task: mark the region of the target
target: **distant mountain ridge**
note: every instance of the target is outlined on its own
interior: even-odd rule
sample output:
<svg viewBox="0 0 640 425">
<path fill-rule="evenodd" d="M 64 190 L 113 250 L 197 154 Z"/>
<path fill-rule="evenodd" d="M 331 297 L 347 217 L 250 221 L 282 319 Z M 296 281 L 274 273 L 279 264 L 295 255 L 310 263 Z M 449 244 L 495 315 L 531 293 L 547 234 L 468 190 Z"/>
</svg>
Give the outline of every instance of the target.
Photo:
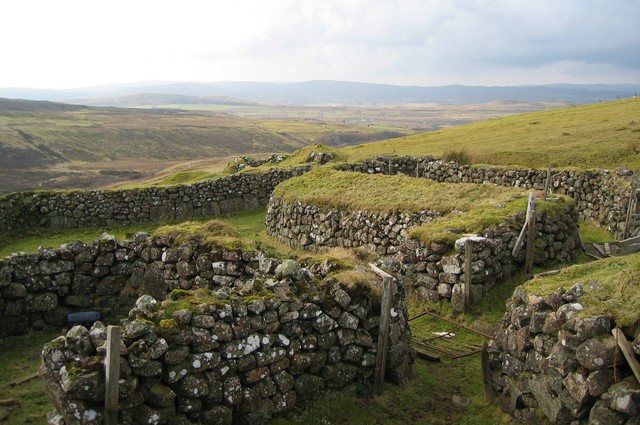
<svg viewBox="0 0 640 425">
<path fill-rule="evenodd" d="M 579 103 L 592 103 L 636 96 L 640 89 L 640 84 L 592 85 L 560 84 L 521 86 L 475 86 L 455 85 L 431 87 L 395 85 L 323 80 L 287 83 L 249 82 L 232 81 L 207 83 L 195 82 L 146 82 L 72 89 L 0 88 L 0 97 L 19 99 L 65 101 L 76 103 L 99 104 L 88 100 L 145 94 L 150 95 L 173 95 L 197 97 L 231 98 L 239 102 L 261 102 L 300 105 L 327 104 L 386 104 L 431 103 L 456 105 L 486 103 L 496 101 L 561 101 Z"/>
</svg>

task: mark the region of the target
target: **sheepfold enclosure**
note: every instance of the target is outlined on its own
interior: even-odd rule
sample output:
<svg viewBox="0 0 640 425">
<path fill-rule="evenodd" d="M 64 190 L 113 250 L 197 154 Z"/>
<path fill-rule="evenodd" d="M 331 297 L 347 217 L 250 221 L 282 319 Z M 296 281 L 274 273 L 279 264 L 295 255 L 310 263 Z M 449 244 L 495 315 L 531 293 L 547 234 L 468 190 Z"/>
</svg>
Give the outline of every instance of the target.
<svg viewBox="0 0 640 425">
<path fill-rule="evenodd" d="M 135 300 L 126 320 L 119 323 L 122 335 L 118 389 L 118 423 L 172 424 L 193 423 L 265 423 L 273 416 L 316 397 L 324 390 L 339 388 L 356 381 L 368 388 L 375 370 L 381 306 L 381 282 L 373 273 L 350 271 L 348 280 L 341 279 L 340 265 L 325 262 L 304 267 L 294 261 L 266 257 L 260 253 L 202 245 L 197 242 L 174 244 L 170 238 L 138 235 L 137 242 L 109 240 L 114 252 L 114 262 L 131 262 L 133 269 L 148 270 L 155 279 L 144 280 L 144 273 L 124 279 L 121 291 L 110 295 L 120 300 Z M 61 418 L 67 423 L 98 424 L 104 420 L 106 328 L 100 321 L 90 327 L 76 326 L 44 347 L 41 376 L 48 394 Z M 390 299 L 389 347 L 385 364 L 387 380 L 398 383 L 410 377 L 413 359 L 411 340 L 402 288 Z M 95 302 L 94 307 L 100 309 L 101 297 L 86 295 L 85 299 Z M 81 252 L 92 251 L 90 246 Z"/>
<path fill-rule="evenodd" d="M 335 246 L 351 248 L 364 247 L 388 259 L 394 271 L 401 275 L 405 285 L 422 299 L 429 301 L 449 300 L 457 310 L 464 310 L 467 303 L 474 303 L 496 284 L 520 268 L 572 261 L 582 250 L 578 229 L 578 216 L 571 198 L 561 195 L 546 199 L 536 198 L 529 219 L 526 214 L 530 203 L 530 192 L 519 188 L 495 186 L 491 184 L 441 183 L 399 175 L 370 175 L 326 169 L 319 169 L 279 184 L 269 201 L 266 220 L 267 232 L 288 245 L 305 249 L 322 250 Z"/>
</svg>

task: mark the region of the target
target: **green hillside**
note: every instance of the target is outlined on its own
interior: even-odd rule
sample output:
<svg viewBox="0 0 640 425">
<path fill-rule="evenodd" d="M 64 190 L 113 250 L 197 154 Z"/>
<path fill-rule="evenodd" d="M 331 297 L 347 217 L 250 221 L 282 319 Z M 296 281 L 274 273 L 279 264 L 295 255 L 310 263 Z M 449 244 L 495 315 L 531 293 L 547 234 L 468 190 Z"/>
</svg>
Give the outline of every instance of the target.
<svg viewBox="0 0 640 425">
<path fill-rule="evenodd" d="M 422 156 L 428 154 L 441 157 L 449 153 L 464 150 L 475 164 L 515 165 L 528 167 L 545 168 L 550 164 L 555 167 L 602 168 L 628 167 L 634 170 L 640 170 L 640 97 L 623 100 L 536 112 L 489 120 L 401 138 L 345 148 L 341 151 L 349 161 L 389 154 Z"/>
</svg>

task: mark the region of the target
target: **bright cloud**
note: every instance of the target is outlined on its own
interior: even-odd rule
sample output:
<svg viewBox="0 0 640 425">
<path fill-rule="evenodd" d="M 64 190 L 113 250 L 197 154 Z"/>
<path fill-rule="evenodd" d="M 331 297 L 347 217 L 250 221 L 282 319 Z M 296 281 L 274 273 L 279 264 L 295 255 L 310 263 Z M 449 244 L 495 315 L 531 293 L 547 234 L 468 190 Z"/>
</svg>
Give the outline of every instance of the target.
<svg viewBox="0 0 640 425">
<path fill-rule="evenodd" d="M 296 81 L 326 79 L 421 85 L 463 84 L 496 85 L 554 83 L 640 83 L 640 6 L 637 0 L 366 0 L 236 0 L 232 2 L 197 0 L 174 1 L 156 0 L 93 2 L 82 0 L 20 0 L 0 5 L 0 36 L 3 41 L 0 87 L 18 86 L 70 88 L 99 84 L 145 80 L 202 81 L 239 80 L 272 81 Z"/>
</svg>

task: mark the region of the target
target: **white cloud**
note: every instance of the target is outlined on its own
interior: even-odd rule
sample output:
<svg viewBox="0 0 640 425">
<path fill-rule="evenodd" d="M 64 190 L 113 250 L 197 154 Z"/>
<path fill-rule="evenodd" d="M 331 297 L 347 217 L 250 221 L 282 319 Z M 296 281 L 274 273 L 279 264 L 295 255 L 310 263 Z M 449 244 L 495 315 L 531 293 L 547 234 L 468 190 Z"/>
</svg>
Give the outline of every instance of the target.
<svg viewBox="0 0 640 425">
<path fill-rule="evenodd" d="M 0 34 L 3 44 L 0 86 L 41 86 L 74 87 L 103 83 L 153 79 L 210 81 L 225 80 L 298 81 L 313 79 L 329 79 L 427 85 L 463 83 L 468 84 L 520 84 L 548 82 L 640 82 L 640 24 L 640 9 L 637 0 L 448 0 L 304 0 L 236 0 L 232 2 L 189 0 L 181 2 L 158 0 L 94 2 L 75 0 L 21 0 L 0 6 Z"/>
</svg>

